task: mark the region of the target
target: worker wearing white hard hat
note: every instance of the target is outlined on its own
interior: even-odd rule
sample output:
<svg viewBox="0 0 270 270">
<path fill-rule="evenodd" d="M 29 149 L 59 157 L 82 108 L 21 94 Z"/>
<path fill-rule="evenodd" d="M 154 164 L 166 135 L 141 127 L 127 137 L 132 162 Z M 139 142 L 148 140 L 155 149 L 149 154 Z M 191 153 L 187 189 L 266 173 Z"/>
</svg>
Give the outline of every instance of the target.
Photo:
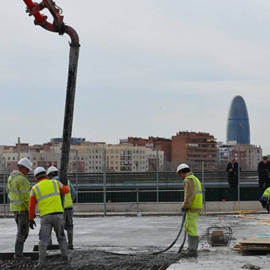
<svg viewBox="0 0 270 270">
<path fill-rule="evenodd" d="M 71 182 L 68 179 L 67 184 L 68 186 L 70 191 L 69 193 L 65 195 L 64 202 L 64 228 L 67 232 L 68 245 L 69 249 L 73 250 L 73 227 L 74 229 L 73 220 L 73 202 L 76 196 L 76 192 Z M 47 174 L 50 179 L 54 179 L 58 180 L 59 176 L 58 177 L 59 170 L 54 166 L 48 167 Z"/>
<path fill-rule="evenodd" d="M 180 178 L 184 180 L 184 200 L 182 204 L 182 211 L 185 212 L 186 217 L 185 218 L 185 233 L 188 234 L 188 247 L 187 251 L 180 253 L 183 255 L 189 257 L 197 257 L 197 251 L 199 242 L 199 238 L 197 232 L 197 224 L 202 208 L 203 203 L 202 190 L 201 184 L 198 178 L 191 172 L 190 168 L 187 164 L 183 163 L 178 166 L 176 171 Z"/>
<path fill-rule="evenodd" d="M 32 164 L 30 160 L 27 158 L 25 157 L 21 159 L 20 160 L 18 163 L 18 167 L 24 167 L 28 169 L 29 171 L 32 170 Z"/>
<path fill-rule="evenodd" d="M 187 164 L 184 163 L 180 164 L 177 168 L 177 172 L 176 170 L 177 173 L 182 170 L 186 168 L 190 168 L 189 167 Z"/>
<path fill-rule="evenodd" d="M 24 245 L 29 233 L 28 207 L 30 195 L 30 184 L 26 177 L 30 170 L 32 170 L 32 163 L 26 156 L 18 161 L 17 165 L 18 169 L 11 172 L 8 181 L 7 188 L 6 188 L 10 201 L 10 209 L 13 213 L 17 227 L 17 232 L 15 245 L 15 249 L 14 260 L 18 260 L 27 261 L 32 259 L 23 255 Z"/>
<path fill-rule="evenodd" d="M 69 264 L 68 259 L 68 248 L 66 238 L 64 233 L 63 214 L 63 209 L 60 194 L 65 194 L 69 193 L 69 188 L 65 186 L 60 182 L 56 180 L 52 180 L 47 177 L 46 170 L 42 167 L 37 167 L 34 171 L 34 175 L 37 181 L 36 185 L 33 186 L 31 190 L 28 211 L 29 218 L 30 224 L 36 225 L 34 220 L 35 216 L 36 205 L 38 202 L 38 207 L 40 215 L 41 221 L 40 223 L 41 225 L 39 233 L 39 267 L 43 269 L 45 266 L 45 259 L 46 255 L 47 247 L 51 238 L 52 227 L 54 229 L 59 245 L 64 264 Z"/>
<path fill-rule="evenodd" d="M 52 166 L 48 168 L 47 171 L 47 175 L 50 176 L 54 176 L 58 175 L 59 169 L 54 166 Z M 50 177 L 49 177 L 50 179 L 52 178 Z"/>
<path fill-rule="evenodd" d="M 37 167 L 34 171 L 34 176 L 36 179 L 40 179 L 42 177 L 40 176 L 46 177 L 46 170 L 42 167 Z"/>
</svg>

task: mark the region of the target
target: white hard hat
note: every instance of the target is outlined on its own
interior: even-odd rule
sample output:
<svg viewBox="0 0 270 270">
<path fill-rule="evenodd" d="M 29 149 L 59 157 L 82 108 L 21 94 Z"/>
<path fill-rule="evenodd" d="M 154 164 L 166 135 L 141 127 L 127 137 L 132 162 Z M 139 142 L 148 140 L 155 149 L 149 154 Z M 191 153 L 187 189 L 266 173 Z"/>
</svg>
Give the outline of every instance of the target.
<svg viewBox="0 0 270 270">
<path fill-rule="evenodd" d="M 35 176 L 42 172 L 46 173 L 46 170 L 42 167 L 37 167 L 34 171 L 34 176 L 37 177 Z"/>
<path fill-rule="evenodd" d="M 30 170 L 32 170 L 32 164 L 30 160 L 28 158 L 24 157 L 25 158 L 20 159 L 18 163 L 18 165 L 25 167 Z"/>
<path fill-rule="evenodd" d="M 52 166 L 48 168 L 47 171 L 47 175 L 49 175 L 51 173 L 60 171 L 54 166 Z"/>
<path fill-rule="evenodd" d="M 187 164 L 183 163 L 181 164 L 177 167 L 176 173 L 177 173 L 181 170 L 186 168 L 190 168 L 189 167 Z"/>
</svg>

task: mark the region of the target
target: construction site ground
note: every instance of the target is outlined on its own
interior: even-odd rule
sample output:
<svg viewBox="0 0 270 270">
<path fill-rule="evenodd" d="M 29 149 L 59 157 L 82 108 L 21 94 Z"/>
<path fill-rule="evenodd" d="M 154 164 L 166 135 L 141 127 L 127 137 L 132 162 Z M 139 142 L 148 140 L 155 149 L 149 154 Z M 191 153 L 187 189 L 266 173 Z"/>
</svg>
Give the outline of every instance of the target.
<svg viewBox="0 0 270 270">
<path fill-rule="evenodd" d="M 252 255 L 233 250 L 232 248 L 236 243 L 237 239 L 255 237 L 270 237 L 270 218 L 268 214 L 249 214 L 242 216 L 236 213 L 227 214 L 201 215 L 198 224 L 198 231 L 200 238 L 200 243 L 198 253 L 198 258 L 187 259 L 180 256 L 177 252 L 183 240 L 183 232 L 172 249 L 159 255 L 150 255 L 150 253 L 165 249 L 174 241 L 180 228 L 182 216 L 144 216 L 140 216 L 74 217 L 74 250 L 69 252 L 71 266 L 63 266 L 58 250 L 50 251 L 45 269 L 114 269 L 164 269 L 173 270 L 182 269 L 187 270 L 222 269 L 226 270 L 241 269 L 270 269 L 270 255 Z M 16 226 L 13 218 L 0 218 L 0 232 L 1 236 L 0 245 L 1 253 L 13 252 L 16 233 Z M 229 246 L 211 246 L 207 241 L 207 228 L 213 226 L 230 227 L 232 231 L 232 238 Z M 39 218 L 36 218 L 37 227 L 31 231 L 25 245 L 25 252 L 32 252 L 34 245 L 38 245 Z M 22 265 L 17 264 L 12 261 L 0 261 L 0 269 L 32 269 L 38 263 L 35 261 Z M 53 244 L 57 243 L 53 232 Z M 113 253 L 123 253 L 119 255 Z"/>
</svg>

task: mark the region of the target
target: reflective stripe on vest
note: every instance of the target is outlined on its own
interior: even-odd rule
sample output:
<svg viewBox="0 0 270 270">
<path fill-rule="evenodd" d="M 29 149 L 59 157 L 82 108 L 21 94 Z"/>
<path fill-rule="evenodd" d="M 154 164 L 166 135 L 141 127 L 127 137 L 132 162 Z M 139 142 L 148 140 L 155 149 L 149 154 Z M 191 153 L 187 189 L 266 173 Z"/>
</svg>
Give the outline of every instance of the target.
<svg viewBox="0 0 270 270">
<path fill-rule="evenodd" d="M 268 200 L 270 199 L 270 188 L 268 188 L 264 191 L 263 195 L 267 196 Z"/>
<path fill-rule="evenodd" d="M 22 194 L 30 192 L 29 191 L 29 189 L 22 190 L 22 191 L 12 189 L 8 190 L 13 193 L 21 193 Z"/>
<path fill-rule="evenodd" d="M 70 190 L 68 194 L 65 194 L 64 208 L 66 209 L 67 208 L 72 208 L 73 206 L 73 202 L 71 196 L 71 191 L 70 182 L 68 179 L 68 184 L 69 190 Z"/>
<path fill-rule="evenodd" d="M 41 193 L 41 192 L 38 185 L 36 186 L 36 190 L 39 196 L 39 198 L 37 200 L 38 202 L 49 197 L 54 196 L 60 195 L 60 193 L 57 189 L 57 185 L 55 181 L 52 181 L 52 182 L 54 186 L 54 192 L 52 193 L 47 194 L 42 196 Z"/>
<path fill-rule="evenodd" d="M 33 187 L 33 191 L 35 192 L 36 199 L 38 202 L 38 207 L 40 214 L 41 217 L 48 214 L 58 213 L 62 213 L 63 209 L 60 195 L 60 191 L 58 183 L 58 181 L 54 180 L 46 179 L 41 181 Z"/>
<path fill-rule="evenodd" d="M 24 202 L 21 200 L 10 200 L 10 203 L 14 203 L 21 204 Z"/>
<path fill-rule="evenodd" d="M 193 175 L 188 175 L 187 178 L 192 179 L 194 183 L 195 187 L 194 194 L 194 198 L 189 208 L 192 209 L 202 209 L 203 204 L 203 200 L 202 195 L 203 194 L 201 184 L 198 178 Z"/>
<path fill-rule="evenodd" d="M 19 211 L 17 212 L 23 211 L 27 211 L 28 209 L 29 200 L 30 196 L 30 185 L 28 181 L 25 176 L 19 173 L 13 177 L 9 175 L 7 187 L 8 191 L 8 195 L 10 202 L 10 210 L 13 211 Z M 23 188 L 23 190 L 19 190 L 19 188 Z"/>
</svg>

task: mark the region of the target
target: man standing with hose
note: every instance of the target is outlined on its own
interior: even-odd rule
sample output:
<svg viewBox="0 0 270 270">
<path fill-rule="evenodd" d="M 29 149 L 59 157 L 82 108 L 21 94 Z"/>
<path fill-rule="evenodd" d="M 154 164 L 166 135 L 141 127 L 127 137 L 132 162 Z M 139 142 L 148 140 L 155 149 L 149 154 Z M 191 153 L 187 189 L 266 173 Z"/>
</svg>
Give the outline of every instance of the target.
<svg viewBox="0 0 270 270">
<path fill-rule="evenodd" d="M 188 165 L 183 163 L 178 166 L 176 171 L 179 176 L 184 180 L 184 200 L 182 206 L 182 212 L 186 212 L 185 225 L 185 232 L 188 236 L 188 248 L 186 252 L 181 252 L 182 255 L 189 257 L 197 257 L 197 252 L 199 241 L 199 237 L 197 233 L 197 222 L 201 212 L 203 205 L 203 200 L 202 189 L 200 181 L 191 171 Z"/>
</svg>

